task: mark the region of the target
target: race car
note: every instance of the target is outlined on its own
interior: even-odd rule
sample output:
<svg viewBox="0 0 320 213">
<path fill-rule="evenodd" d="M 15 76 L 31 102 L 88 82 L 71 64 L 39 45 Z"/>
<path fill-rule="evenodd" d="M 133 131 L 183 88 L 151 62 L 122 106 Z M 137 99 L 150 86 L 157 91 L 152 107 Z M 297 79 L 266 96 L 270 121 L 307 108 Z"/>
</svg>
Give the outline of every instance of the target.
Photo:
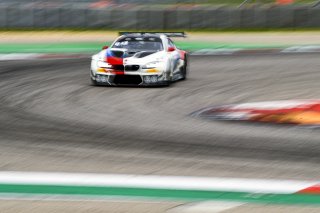
<svg viewBox="0 0 320 213">
<path fill-rule="evenodd" d="M 186 79 L 187 75 L 188 57 L 187 52 L 177 48 L 171 39 L 171 37 L 185 37 L 185 33 L 179 32 L 165 33 L 159 32 L 155 33 L 145 32 L 121 32 L 120 37 L 115 40 L 110 47 L 105 46 L 100 52 L 92 56 L 90 74 L 91 81 L 93 85 L 107 85 L 111 86 L 126 85 L 151 86 L 163 85 L 167 86 L 172 82 Z"/>
</svg>

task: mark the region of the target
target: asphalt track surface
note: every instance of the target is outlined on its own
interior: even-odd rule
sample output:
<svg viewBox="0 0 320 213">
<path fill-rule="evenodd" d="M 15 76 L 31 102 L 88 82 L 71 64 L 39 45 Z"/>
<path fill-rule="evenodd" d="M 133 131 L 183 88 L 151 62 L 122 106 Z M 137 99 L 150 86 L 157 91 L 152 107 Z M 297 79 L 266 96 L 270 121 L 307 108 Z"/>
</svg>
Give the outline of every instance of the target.
<svg viewBox="0 0 320 213">
<path fill-rule="evenodd" d="M 0 159 L 0 170 L 7 170 L 124 173 L 206 176 L 217 176 L 263 178 L 307 179 L 318 180 L 320 176 L 319 164 L 320 160 L 320 129 L 285 125 L 285 126 L 207 120 L 191 117 L 190 113 L 207 106 L 250 102 L 298 99 L 320 99 L 320 65 L 319 54 L 281 54 L 269 55 L 216 56 L 191 56 L 188 80 L 175 83 L 169 87 L 151 88 L 123 87 L 95 87 L 90 85 L 88 72 L 90 59 L 75 59 L 28 61 L 0 61 L 0 144 L 1 148 Z"/>
</svg>

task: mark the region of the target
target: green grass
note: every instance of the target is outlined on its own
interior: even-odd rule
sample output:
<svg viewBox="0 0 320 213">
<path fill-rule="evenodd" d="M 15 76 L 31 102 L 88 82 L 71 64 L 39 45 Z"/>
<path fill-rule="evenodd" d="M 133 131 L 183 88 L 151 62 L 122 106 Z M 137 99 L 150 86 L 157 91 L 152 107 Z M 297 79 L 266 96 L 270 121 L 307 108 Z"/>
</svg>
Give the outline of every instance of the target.
<svg viewBox="0 0 320 213">
<path fill-rule="evenodd" d="M 24 44 L 12 43 L 0 43 L 0 53 L 6 53 L 4 54 L 13 53 L 95 53 L 101 50 L 102 45 L 109 45 L 113 42 L 109 41 L 104 42 L 81 42 L 59 43 L 28 43 Z M 179 48 L 190 51 L 194 51 L 204 49 L 258 49 L 264 49 L 283 48 L 288 47 L 285 45 L 272 45 L 258 44 L 236 43 L 229 43 L 209 42 L 205 42 L 197 41 L 199 42 L 181 41 L 177 41 L 176 44 Z"/>
</svg>

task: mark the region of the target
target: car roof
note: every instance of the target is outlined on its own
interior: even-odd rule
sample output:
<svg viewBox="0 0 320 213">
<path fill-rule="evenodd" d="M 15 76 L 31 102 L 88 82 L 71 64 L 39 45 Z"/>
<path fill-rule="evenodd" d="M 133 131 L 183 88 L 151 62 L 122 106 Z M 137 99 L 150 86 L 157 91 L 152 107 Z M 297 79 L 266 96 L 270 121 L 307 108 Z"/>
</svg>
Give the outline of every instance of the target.
<svg viewBox="0 0 320 213">
<path fill-rule="evenodd" d="M 163 34 L 141 34 L 143 35 L 139 34 L 126 34 L 128 35 L 123 35 L 119 37 L 122 38 L 161 38 L 162 36 L 167 37 Z"/>
<path fill-rule="evenodd" d="M 144 36 L 150 36 L 167 37 L 181 37 L 185 38 L 186 36 L 187 35 L 183 32 L 119 32 L 119 35 L 123 35 L 124 36 L 128 35 L 141 36 L 139 37 Z"/>
</svg>

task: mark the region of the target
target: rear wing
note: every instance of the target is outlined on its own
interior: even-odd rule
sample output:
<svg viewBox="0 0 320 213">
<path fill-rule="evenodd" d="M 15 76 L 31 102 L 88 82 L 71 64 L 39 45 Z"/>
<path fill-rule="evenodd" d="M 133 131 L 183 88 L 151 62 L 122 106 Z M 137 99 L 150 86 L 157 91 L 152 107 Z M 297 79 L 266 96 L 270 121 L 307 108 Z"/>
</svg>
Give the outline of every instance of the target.
<svg viewBox="0 0 320 213">
<path fill-rule="evenodd" d="M 137 36 L 141 35 L 139 36 L 148 35 L 166 35 L 168 37 L 181 37 L 185 38 L 186 36 L 185 32 L 119 32 L 119 35 L 130 35 Z"/>
</svg>

